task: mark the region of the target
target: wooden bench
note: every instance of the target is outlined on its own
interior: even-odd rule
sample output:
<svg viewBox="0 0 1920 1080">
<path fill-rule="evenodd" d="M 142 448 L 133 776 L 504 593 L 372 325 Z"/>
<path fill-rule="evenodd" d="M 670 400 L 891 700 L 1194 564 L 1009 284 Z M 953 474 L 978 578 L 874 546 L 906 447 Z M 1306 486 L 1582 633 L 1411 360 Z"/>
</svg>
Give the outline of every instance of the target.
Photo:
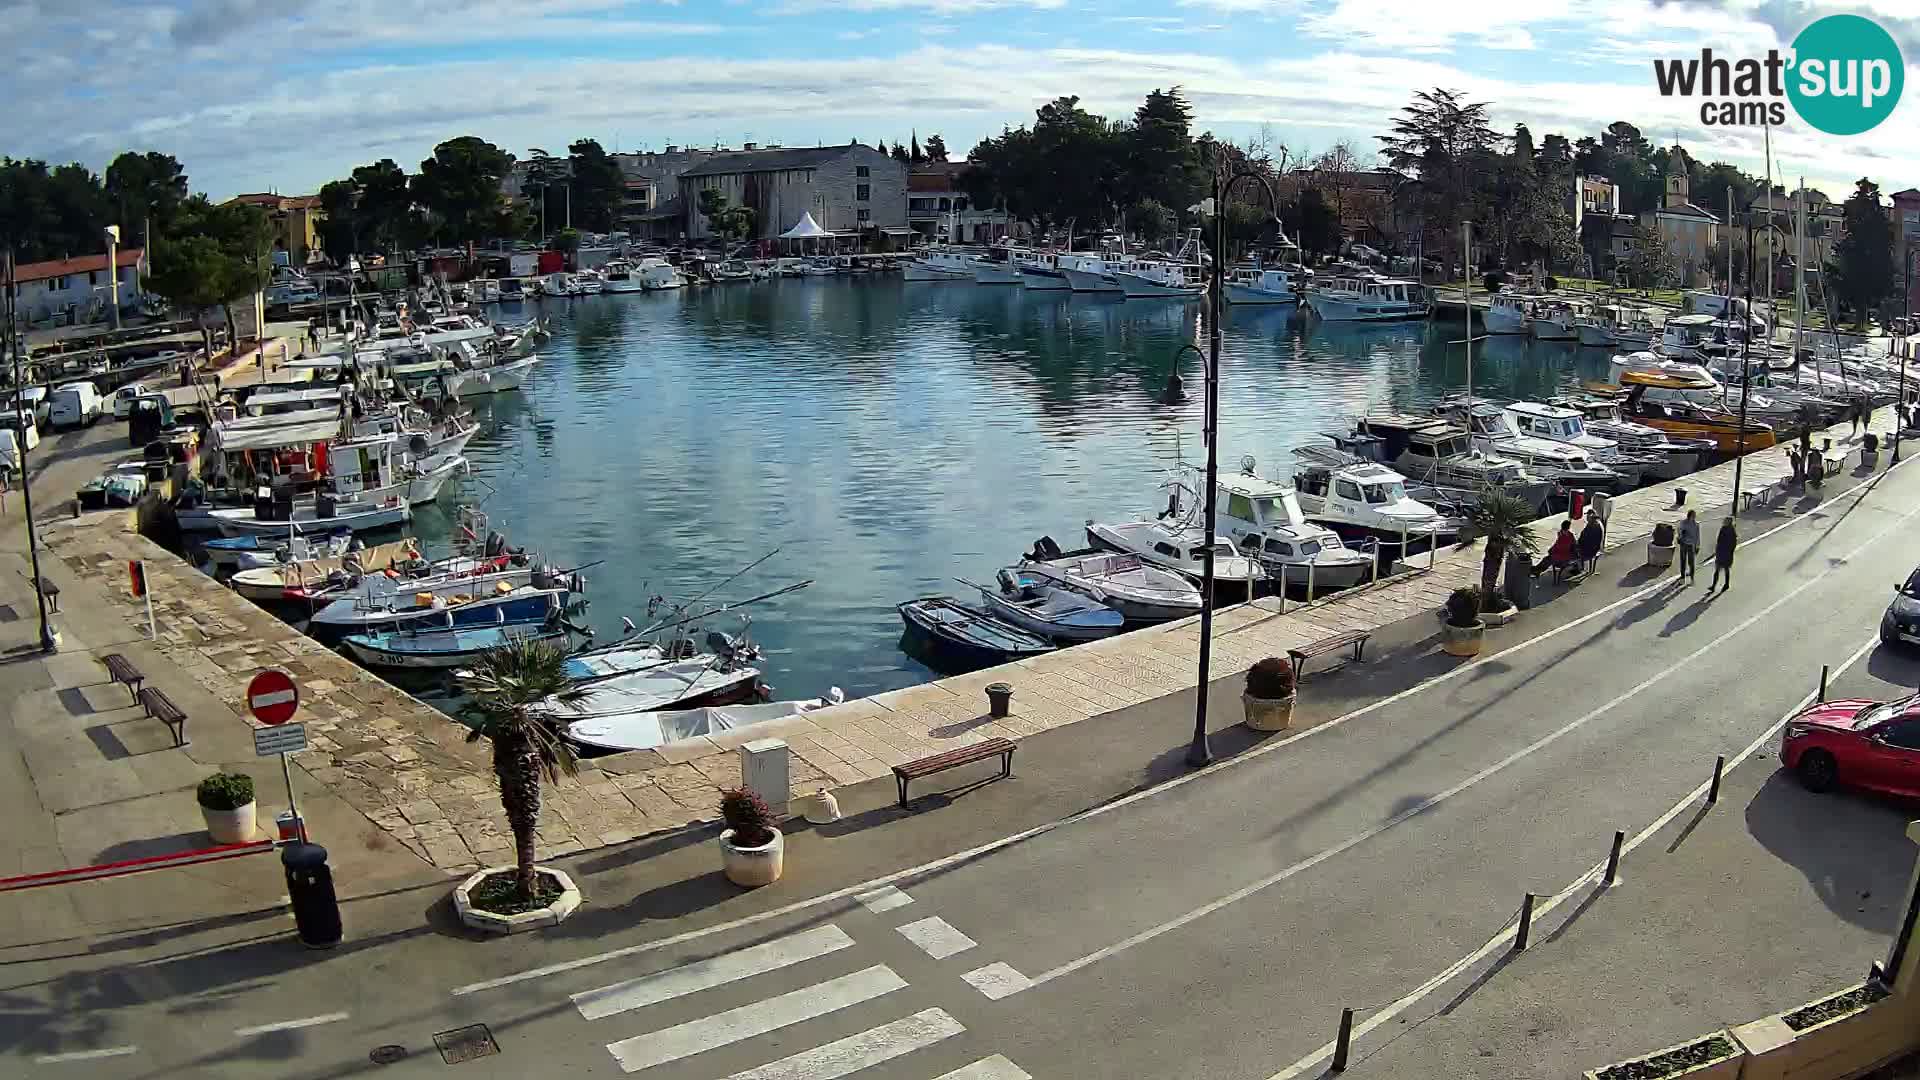
<svg viewBox="0 0 1920 1080">
<path fill-rule="evenodd" d="M 141 685 L 144 681 L 144 675 L 124 656 L 116 653 L 107 655 L 101 658 L 111 680 L 127 687 L 134 701 L 138 702 Z"/>
<path fill-rule="evenodd" d="M 1287 650 L 1292 662 L 1294 675 L 1297 681 L 1303 664 L 1309 659 L 1334 652 L 1351 645 L 1355 663 L 1362 660 L 1364 647 L 1371 635 L 1370 631 L 1353 630 L 1339 633 Z M 1555 567 L 1556 573 L 1562 571 L 1564 567 Z"/>
<path fill-rule="evenodd" d="M 56 613 L 60 611 L 59 599 L 60 589 L 55 583 L 43 576 L 34 578 L 39 593 L 45 597 L 50 611 Z"/>
<path fill-rule="evenodd" d="M 137 696 L 147 715 L 167 725 L 173 737 L 175 748 L 188 744 L 183 732 L 188 716 L 158 688 L 142 688 Z"/>
<path fill-rule="evenodd" d="M 908 785 L 911 780 L 931 775 L 956 767 L 988 759 L 997 756 L 1001 758 L 1001 778 L 1010 777 L 1012 756 L 1016 747 L 1014 743 L 1004 738 L 995 737 L 893 767 L 899 791 L 899 807 L 906 807 L 908 799 Z"/>
</svg>

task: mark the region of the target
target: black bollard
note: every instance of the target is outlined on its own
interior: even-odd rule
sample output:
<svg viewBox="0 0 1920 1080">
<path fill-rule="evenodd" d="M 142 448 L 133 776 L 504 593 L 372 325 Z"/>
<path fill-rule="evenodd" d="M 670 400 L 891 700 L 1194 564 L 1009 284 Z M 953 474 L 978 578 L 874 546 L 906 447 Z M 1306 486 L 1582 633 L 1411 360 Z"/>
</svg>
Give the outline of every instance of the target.
<svg viewBox="0 0 1920 1080">
<path fill-rule="evenodd" d="M 303 944 L 314 949 L 331 948 L 342 939 L 342 920 L 325 849 L 316 844 L 296 843 L 282 848 L 282 861 L 298 934 Z"/>
</svg>

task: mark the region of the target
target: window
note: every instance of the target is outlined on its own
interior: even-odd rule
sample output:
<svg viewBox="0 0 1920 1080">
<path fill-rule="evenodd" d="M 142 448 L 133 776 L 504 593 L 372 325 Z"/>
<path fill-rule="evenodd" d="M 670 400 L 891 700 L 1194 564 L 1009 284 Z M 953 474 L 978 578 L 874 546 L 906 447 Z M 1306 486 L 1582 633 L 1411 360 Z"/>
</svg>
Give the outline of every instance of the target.
<svg viewBox="0 0 1920 1080">
<path fill-rule="evenodd" d="M 870 201 L 870 185 L 866 184 L 858 184 L 856 190 L 856 201 Z"/>
<path fill-rule="evenodd" d="M 1384 504 L 1389 501 L 1388 486 L 1379 484 L 1370 484 L 1365 487 L 1366 501 L 1371 504 Z"/>
<path fill-rule="evenodd" d="M 1246 496 L 1239 494 L 1230 494 L 1226 513 L 1229 517 L 1241 520 L 1251 521 L 1255 519 L 1250 501 Z"/>
<path fill-rule="evenodd" d="M 1881 730 L 1881 738 L 1887 745 L 1909 750 L 1920 750 L 1920 719 L 1908 718 L 1888 725 Z"/>
<path fill-rule="evenodd" d="M 870 210 L 863 208 L 857 211 L 857 220 L 861 222 L 866 222 L 870 220 L 871 216 Z"/>
<path fill-rule="evenodd" d="M 1268 539 L 1266 543 L 1266 549 L 1269 553 L 1284 557 L 1291 557 L 1295 554 L 1292 545 L 1278 540 Z"/>
<path fill-rule="evenodd" d="M 1341 498 L 1356 502 L 1363 501 L 1359 486 L 1352 481 L 1341 479 L 1336 481 L 1336 494 Z"/>
<path fill-rule="evenodd" d="M 1158 542 L 1153 546 L 1156 553 L 1175 558 L 1179 558 L 1181 553 L 1176 547 L 1164 542 Z"/>
<path fill-rule="evenodd" d="M 866 178 L 870 176 L 870 167 L 866 166 L 856 166 L 856 176 L 862 178 Z"/>
<path fill-rule="evenodd" d="M 54 277 L 47 280 L 47 290 L 50 292 L 63 291 L 68 286 L 65 277 Z"/>
</svg>

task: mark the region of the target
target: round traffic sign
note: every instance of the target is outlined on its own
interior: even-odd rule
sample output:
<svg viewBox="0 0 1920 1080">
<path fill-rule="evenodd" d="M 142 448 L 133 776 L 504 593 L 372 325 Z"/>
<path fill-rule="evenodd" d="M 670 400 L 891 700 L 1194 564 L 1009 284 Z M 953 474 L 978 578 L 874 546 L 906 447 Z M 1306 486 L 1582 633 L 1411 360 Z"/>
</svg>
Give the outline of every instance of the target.
<svg viewBox="0 0 1920 1080">
<path fill-rule="evenodd" d="M 249 683 L 246 692 L 248 707 L 253 716 L 262 723 L 270 726 L 281 724 L 291 719 L 297 710 L 299 697 L 296 685 L 288 674 L 275 668 L 260 671 Z"/>
</svg>

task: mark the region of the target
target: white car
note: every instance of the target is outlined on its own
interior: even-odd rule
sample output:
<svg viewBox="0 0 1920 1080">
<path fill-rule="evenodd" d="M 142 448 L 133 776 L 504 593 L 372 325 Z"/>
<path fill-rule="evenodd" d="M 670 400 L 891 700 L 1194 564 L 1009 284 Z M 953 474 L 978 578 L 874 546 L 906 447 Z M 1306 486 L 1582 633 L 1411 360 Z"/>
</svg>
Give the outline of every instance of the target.
<svg viewBox="0 0 1920 1080">
<path fill-rule="evenodd" d="M 138 381 L 124 385 L 116 391 L 113 403 L 113 415 L 116 420 L 125 420 L 129 416 L 134 402 L 140 397 L 159 392 Z"/>
<path fill-rule="evenodd" d="M 1 408 L 10 414 L 18 410 L 32 415 L 36 424 L 42 427 L 48 425 L 51 403 L 51 397 L 46 386 L 36 386 L 26 388 L 9 397 Z"/>
</svg>

